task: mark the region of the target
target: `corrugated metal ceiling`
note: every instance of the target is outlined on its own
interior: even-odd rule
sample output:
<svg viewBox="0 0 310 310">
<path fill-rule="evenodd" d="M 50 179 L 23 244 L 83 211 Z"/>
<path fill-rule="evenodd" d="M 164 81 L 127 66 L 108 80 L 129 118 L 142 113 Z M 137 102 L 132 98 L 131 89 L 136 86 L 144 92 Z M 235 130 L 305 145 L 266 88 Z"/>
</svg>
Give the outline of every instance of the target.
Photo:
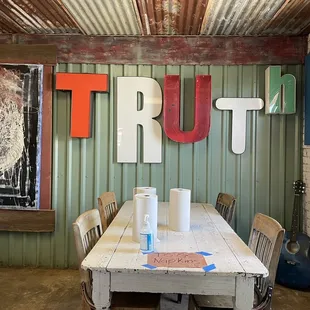
<svg viewBox="0 0 310 310">
<path fill-rule="evenodd" d="M 51 34 L 56 33 L 73 34 L 77 33 L 89 35 L 220 35 L 294 35 L 307 34 L 310 30 L 310 0 L 304 0 L 51 0 L 47 1 L 31 0 L 0 0 L 0 33 L 31 33 Z"/>
<path fill-rule="evenodd" d="M 64 33 L 80 33 L 79 27 L 72 16 L 58 0 L 41 1 L 15 0 L 0 0 L 0 33 L 29 33 L 50 34 L 55 33 L 59 34 Z"/>
<path fill-rule="evenodd" d="M 301 33 L 309 34 L 310 28 L 310 0 L 291 0 L 289 1 L 285 1 L 280 9 L 266 25 L 266 27 L 263 32 L 263 34 L 271 34 L 275 33 L 279 34 L 294 35 Z"/>
<path fill-rule="evenodd" d="M 266 21 L 273 17 L 281 6 L 281 4 L 286 0 L 269 0 L 265 1 L 261 0 L 210 0 L 203 24 L 201 30 L 201 34 L 212 35 L 255 35 L 259 34 L 263 28 Z"/>
<path fill-rule="evenodd" d="M 135 1 L 129 0 L 116 1 L 114 0 L 64 0 L 62 1 L 80 26 L 84 33 L 88 35 L 116 35 L 120 34 L 125 35 L 136 35 L 141 34 L 141 30 L 140 21 L 138 17 L 137 7 Z"/>
<path fill-rule="evenodd" d="M 168 34 L 198 35 L 201 27 L 202 21 L 206 11 L 208 0 L 190 0 L 186 1 L 176 0 L 154 0 L 150 1 L 146 0 L 137 0 L 140 15 L 143 27 L 143 33 L 155 35 L 160 34 L 164 35 Z"/>
</svg>

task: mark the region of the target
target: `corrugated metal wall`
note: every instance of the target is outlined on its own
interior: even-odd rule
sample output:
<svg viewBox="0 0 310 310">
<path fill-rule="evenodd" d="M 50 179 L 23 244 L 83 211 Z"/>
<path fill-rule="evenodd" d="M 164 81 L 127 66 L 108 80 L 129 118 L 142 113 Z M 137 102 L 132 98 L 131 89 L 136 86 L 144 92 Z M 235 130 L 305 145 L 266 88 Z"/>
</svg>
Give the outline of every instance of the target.
<svg viewBox="0 0 310 310">
<path fill-rule="evenodd" d="M 301 144 L 301 121 L 303 94 L 303 66 L 283 66 L 283 72 L 295 74 L 297 81 L 298 114 L 283 116 L 278 115 L 268 116 L 264 114 L 264 110 L 257 112 L 248 112 L 247 127 L 247 141 L 245 153 L 240 156 L 231 153 L 231 112 L 212 109 L 212 123 L 209 138 L 194 144 L 178 144 L 163 137 L 163 164 L 116 164 L 116 76 L 143 76 L 156 78 L 163 87 L 164 74 L 180 74 L 182 83 L 182 99 L 185 130 L 190 130 L 193 124 L 194 78 L 196 74 L 212 74 L 212 99 L 223 97 L 264 97 L 264 72 L 267 66 L 160 66 L 142 65 L 138 66 L 106 65 L 81 65 L 61 64 L 57 68 L 58 72 L 109 73 L 110 93 L 96 93 L 93 108 L 92 139 L 71 139 L 69 135 L 70 117 L 70 96 L 68 92 L 55 91 L 53 115 L 53 207 L 57 213 L 57 222 L 56 233 L 50 234 L 0 233 L 0 265 L 36 265 L 52 267 L 76 267 L 76 258 L 71 225 L 75 218 L 84 211 L 96 207 L 96 198 L 101 192 L 109 190 L 116 192 L 119 204 L 132 197 L 132 187 L 149 185 L 157 187 L 159 199 L 167 201 L 169 197 L 169 189 L 173 187 L 183 187 L 192 189 L 192 201 L 207 202 L 214 203 L 219 190 L 234 194 L 238 200 L 234 226 L 241 237 L 247 241 L 253 216 L 257 212 L 268 213 L 289 228 L 293 200 L 292 181 L 300 176 Z"/>
</svg>

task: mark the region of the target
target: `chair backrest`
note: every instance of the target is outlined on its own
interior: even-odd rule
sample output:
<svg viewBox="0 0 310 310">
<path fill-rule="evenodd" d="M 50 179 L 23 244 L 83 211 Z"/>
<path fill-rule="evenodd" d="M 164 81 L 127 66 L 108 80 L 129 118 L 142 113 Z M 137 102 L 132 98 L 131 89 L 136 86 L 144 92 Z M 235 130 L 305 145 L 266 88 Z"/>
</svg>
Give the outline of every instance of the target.
<svg viewBox="0 0 310 310">
<path fill-rule="evenodd" d="M 118 213 L 117 201 L 116 200 L 115 193 L 113 192 L 104 192 L 98 199 L 98 207 L 100 214 L 103 231 L 105 231 Z"/>
<path fill-rule="evenodd" d="M 216 207 L 216 209 L 226 221 L 230 226 L 231 224 L 235 210 L 236 198 L 233 196 L 229 194 L 225 193 L 219 193 L 217 199 L 215 209 Z"/>
<path fill-rule="evenodd" d="M 267 283 L 270 283 L 273 287 L 275 281 L 276 273 L 283 241 L 285 231 L 282 227 L 277 221 L 270 217 L 260 213 L 256 214 L 253 222 L 248 246 L 255 254 L 261 261 L 269 271 L 269 278 L 256 278 L 256 287 L 259 289 L 263 296 L 265 295 L 267 288 Z"/>
<path fill-rule="evenodd" d="M 73 228 L 76 248 L 81 278 L 81 283 L 85 282 L 87 290 L 91 297 L 91 277 L 88 271 L 80 269 L 81 263 L 97 242 L 102 234 L 102 229 L 99 211 L 96 209 L 92 209 L 80 215 L 73 224 Z"/>
</svg>

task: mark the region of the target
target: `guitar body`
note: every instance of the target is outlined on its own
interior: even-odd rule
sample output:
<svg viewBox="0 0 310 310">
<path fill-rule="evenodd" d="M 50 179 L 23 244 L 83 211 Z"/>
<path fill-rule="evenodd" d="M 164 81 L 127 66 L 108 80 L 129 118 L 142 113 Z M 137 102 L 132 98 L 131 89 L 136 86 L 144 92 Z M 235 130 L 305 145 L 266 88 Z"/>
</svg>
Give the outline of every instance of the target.
<svg viewBox="0 0 310 310">
<path fill-rule="evenodd" d="M 291 232 L 286 232 L 284 239 L 283 244 L 281 251 L 279 262 L 277 271 L 276 282 L 284 286 L 296 289 L 305 289 L 310 288 L 310 249 L 309 251 L 310 243 L 310 238 L 306 235 L 302 233 L 297 233 L 297 240 L 298 248 L 296 254 L 292 253 L 288 244 L 290 240 L 291 236 Z"/>
</svg>

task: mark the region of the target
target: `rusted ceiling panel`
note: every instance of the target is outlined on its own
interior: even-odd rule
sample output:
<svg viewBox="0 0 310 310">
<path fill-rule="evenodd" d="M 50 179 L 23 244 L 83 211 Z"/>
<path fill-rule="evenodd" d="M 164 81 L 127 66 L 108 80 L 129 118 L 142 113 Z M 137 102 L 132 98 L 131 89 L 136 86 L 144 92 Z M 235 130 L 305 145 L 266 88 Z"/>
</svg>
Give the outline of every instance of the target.
<svg viewBox="0 0 310 310">
<path fill-rule="evenodd" d="M 270 20 L 276 13 L 285 1 L 286 0 L 250 0 L 252 1 L 244 0 L 210 0 L 201 29 L 201 34 L 210 35 L 259 35 L 266 23 L 266 20 Z"/>
<path fill-rule="evenodd" d="M 300 34 L 305 32 L 308 34 L 307 30 L 310 30 L 309 26 L 310 24 L 310 0 L 286 0 L 281 7 L 275 16 L 266 23 L 265 28 L 262 32 L 262 34 L 274 34 L 295 35 Z"/>
<path fill-rule="evenodd" d="M 0 34 L 16 34 L 20 33 L 37 34 L 75 34 L 98 35 L 202 35 L 240 36 L 293 35 L 308 34 L 310 30 L 310 0 L 162 0 L 50 0 L 46 1 L 38 0 L 0 0 Z"/>
<path fill-rule="evenodd" d="M 136 6 L 135 0 L 103 0 L 62 0 L 63 3 L 83 30 L 84 33 L 90 35 L 134 35 L 141 34 L 141 25 Z"/>
<path fill-rule="evenodd" d="M 73 33 L 80 33 L 79 27 L 71 17 L 61 3 L 57 0 L 42 1 L 38 0 L 0 0 L 0 33 L 25 33 L 50 34 Z"/>
<path fill-rule="evenodd" d="M 201 26 L 206 10 L 208 0 L 186 0 L 188 1 L 180 0 L 136 0 L 138 5 L 139 12 L 143 27 L 143 34 L 162 35 L 196 35 L 200 33 Z"/>
</svg>

